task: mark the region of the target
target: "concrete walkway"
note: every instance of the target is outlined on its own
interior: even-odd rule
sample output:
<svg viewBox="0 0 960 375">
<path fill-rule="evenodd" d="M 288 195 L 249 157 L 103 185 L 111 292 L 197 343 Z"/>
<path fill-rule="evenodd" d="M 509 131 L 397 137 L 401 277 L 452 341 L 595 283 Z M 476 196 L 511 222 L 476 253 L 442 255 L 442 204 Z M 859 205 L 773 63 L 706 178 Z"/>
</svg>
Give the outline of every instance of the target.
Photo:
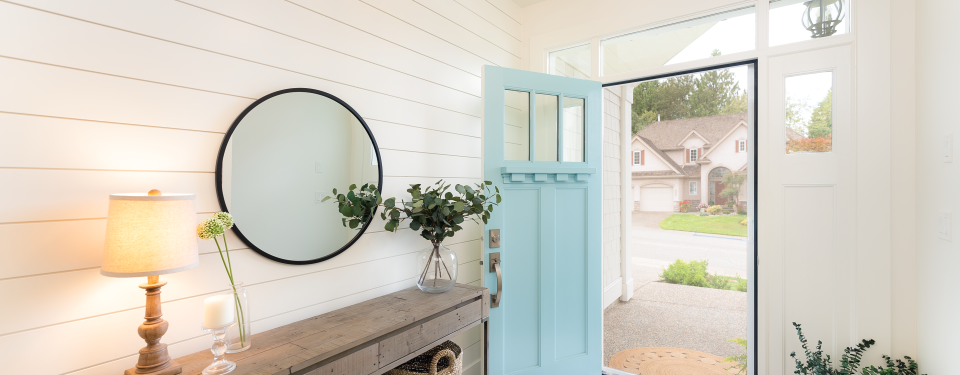
<svg viewBox="0 0 960 375">
<path fill-rule="evenodd" d="M 662 269 L 677 259 L 692 260 L 709 259 L 709 273 L 746 276 L 746 242 L 744 238 L 662 230 L 658 223 L 673 213 L 634 212 L 631 248 L 634 256 L 632 260 L 635 290 L 633 299 L 628 302 L 615 301 L 604 311 L 604 364 L 608 364 L 610 356 L 620 351 L 638 347 L 674 347 L 691 349 L 725 357 L 742 353 L 742 348 L 725 340 L 733 338 L 746 338 L 747 312 L 747 293 L 661 283 L 658 276 Z"/>
</svg>

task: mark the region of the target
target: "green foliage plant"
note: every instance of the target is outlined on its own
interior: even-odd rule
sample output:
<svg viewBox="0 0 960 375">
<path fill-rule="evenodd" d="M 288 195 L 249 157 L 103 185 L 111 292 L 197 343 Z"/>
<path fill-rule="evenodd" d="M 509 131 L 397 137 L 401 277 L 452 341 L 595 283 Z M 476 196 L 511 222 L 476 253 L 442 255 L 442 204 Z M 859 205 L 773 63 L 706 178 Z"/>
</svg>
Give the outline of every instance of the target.
<svg viewBox="0 0 960 375">
<path fill-rule="evenodd" d="M 747 280 L 738 277 L 724 276 L 716 274 L 711 275 L 707 272 L 708 260 L 692 261 L 686 262 L 678 258 L 674 263 L 670 264 L 659 276 L 661 280 L 668 283 L 725 290 L 733 290 L 746 292 Z"/>
<path fill-rule="evenodd" d="M 364 184 L 357 190 L 356 184 L 350 185 L 346 194 L 339 194 L 337 189 L 332 190 L 333 196 L 327 196 L 320 202 L 325 202 L 335 197 L 338 204 L 338 211 L 343 215 L 342 222 L 345 227 L 358 230 L 361 228 L 361 224 L 366 223 L 375 212 L 378 206 L 384 203 L 376 185 L 370 184 Z"/>
<path fill-rule="evenodd" d="M 822 341 L 818 341 L 816 350 L 811 350 L 808 345 L 808 341 L 804 335 L 800 324 L 793 322 L 803 349 L 805 353 L 805 362 L 798 358 L 796 352 L 791 352 L 790 356 L 794 359 L 796 366 L 795 374 L 802 375 L 854 375 L 858 374 L 863 354 L 869 348 L 875 344 L 875 340 L 863 340 L 854 347 L 848 347 L 844 349 L 844 353 L 841 360 L 839 369 L 833 368 L 830 355 L 824 355 L 822 348 Z"/>
<path fill-rule="evenodd" d="M 795 328 L 805 353 L 805 362 L 798 358 L 795 351 L 790 354 L 797 366 L 793 374 L 804 375 L 854 375 L 858 374 L 867 375 L 918 375 L 918 365 L 910 356 L 905 356 L 906 363 L 898 359 L 894 362 L 887 354 L 882 356 L 886 363 L 887 367 L 879 367 L 872 366 L 864 368 L 860 371 L 861 362 L 864 352 L 876 343 L 875 340 L 863 340 L 854 347 L 848 347 L 844 349 L 844 355 L 842 356 L 839 369 L 833 368 L 830 356 L 823 353 L 821 340 L 817 342 L 816 350 L 809 350 L 808 342 L 802 331 L 800 323 L 792 322 Z"/>
<path fill-rule="evenodd" d="M 887 367 L 880 366 L 879 368 L 872 366 L 863 369 L 863 375 L 918 375 L 918 365 L 910 356 L 905 356 L 906 363 L 898 359 L 894 362 L 891 357 L 883 354 L 883 358 L 887 366 Z"/>
<path fill-rule="evenodd" d="M 495 207 L 501 203 L 502 199 L 497 188 L 488 180 L 473 187 L 459 184 L 453 185 L 440 180 L 431 186 L 424 188 L 419 184 L 411 184 L 407 191 L 411 196 L 412 200 L 397 202 L 396 198 L 384 199 L 373 185 L 366 184 L 355 193 L 356 185 L 351 185 L 347 194 L 340 194 L 334 189 L 340 213 L 344 216 L 343 221 L 344 226 L 354 229 L 369 220 L 379 205 L 383 207 L 381 218 L 386 221 L 384 229 L 393 232 L 399 229 L 400 223 L 410 219 L 410 229 L 420 232 L 421 236 L 437 246 L 463 228 L 461 224 L 468 218 L 479 223 L 478 219 L 486 224 Z M 333 197 L 325 197 L 324 202 Z"/>
<path fill-rule="evenodd" d="M 748 357 L 746 353 L 748 347 L 748 343 L 746 339 L 740 338 L 733 338 L 726 341 L 735 343 L 742 347 L 745 353 L 734 356 L 729 356 L 725 358 L 724 362 L 731 362 L 737 363 L 725 369 L 728 371 L 732 369 L 738 370 L 737 371 L 736 375 L 743 375 L 747 374 L 748 364 Z"/>
<path fill-rule="evenodd" d="M 700 261 L 692 261 L 688 262 L 678 259 L 668 267 L 658 276 L 667 283 L 703 287 L 707 285 L 707 279 L 708 274 L 706 270 L 708 262 L 706 260 Z"/>
<path fill-rule="evenodd" d="M 718 215 L 723 212 L 721 211 L 723 210 L 722 206 L 718 205 L 714 205 L 706 209 L 708 214 L 713 215 Z"/>
</svg>

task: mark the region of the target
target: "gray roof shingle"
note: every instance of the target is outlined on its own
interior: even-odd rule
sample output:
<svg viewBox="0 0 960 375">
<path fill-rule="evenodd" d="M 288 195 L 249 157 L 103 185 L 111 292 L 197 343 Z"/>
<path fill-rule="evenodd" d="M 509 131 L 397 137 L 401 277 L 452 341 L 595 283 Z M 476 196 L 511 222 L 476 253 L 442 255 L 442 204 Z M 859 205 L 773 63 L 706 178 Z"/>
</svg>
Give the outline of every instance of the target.
<svg viewBox="0 0 960 375">
<path fill-rule="evenodd" d="M 732 114 L 655 122 L 650 124 L 636 134 L 651 141 L 653 145 L 662 150 L 677 149 L 679 143 L 693 131 L 704 137 L 711 146 L 717 142 L 725 135 L 738 123 L 747 119 L 747 113 Z"/>
</svg>

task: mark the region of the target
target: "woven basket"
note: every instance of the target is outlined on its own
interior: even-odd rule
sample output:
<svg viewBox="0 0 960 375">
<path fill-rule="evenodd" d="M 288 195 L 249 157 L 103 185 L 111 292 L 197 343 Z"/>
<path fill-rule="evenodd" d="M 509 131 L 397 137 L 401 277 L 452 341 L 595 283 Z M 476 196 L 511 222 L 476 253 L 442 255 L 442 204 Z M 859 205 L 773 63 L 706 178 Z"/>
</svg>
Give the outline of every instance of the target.
<svg viewBox="0 0 960 375">
<path fill-rule="evenodd" d="M 430 350 L 387 372 L 386 375 L 462 375 L 463 367 L 462 349 L 456 344 L 450 341 L 446 341 Z"/>
</svg>

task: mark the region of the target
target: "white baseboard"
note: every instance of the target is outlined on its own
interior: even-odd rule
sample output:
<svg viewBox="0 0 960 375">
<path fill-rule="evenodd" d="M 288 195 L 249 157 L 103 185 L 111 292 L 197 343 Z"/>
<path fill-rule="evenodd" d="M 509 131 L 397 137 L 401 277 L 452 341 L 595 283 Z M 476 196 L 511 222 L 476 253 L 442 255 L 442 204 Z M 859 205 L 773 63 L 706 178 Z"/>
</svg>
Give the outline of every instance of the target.
<svg viewBox="0 0 960 375">
<path fill-rule="evenodd" d="M 622 283 L 622 278 L 618 278 L 608 285 L 604 287 L 603 294 L 603 308 L 605 308 L 621 297 L 622 291 L 621 285 Z"/>
</svg>

